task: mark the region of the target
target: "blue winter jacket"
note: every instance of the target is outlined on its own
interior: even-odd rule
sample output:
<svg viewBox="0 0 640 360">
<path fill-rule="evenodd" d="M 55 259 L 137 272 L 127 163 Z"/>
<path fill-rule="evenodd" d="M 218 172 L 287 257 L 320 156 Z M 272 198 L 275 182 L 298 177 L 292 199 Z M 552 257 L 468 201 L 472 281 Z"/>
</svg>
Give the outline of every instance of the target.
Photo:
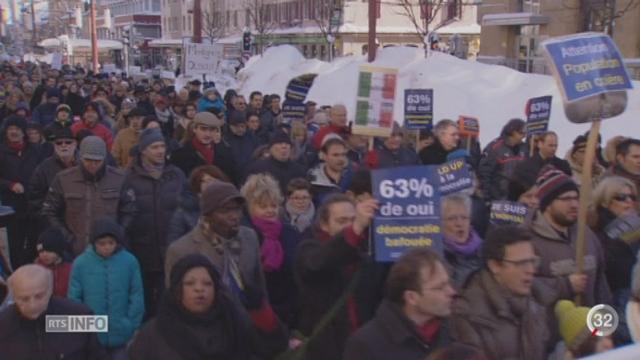
<svg viewBox="0 0 640 360">
<path fill-rule="evenodd" d="M 198 100 L 197 105 L 197 111 L 200 112 L 205 112 L 207 111 L 211 108 L 215 108 L 221 111 L 224 109 L 224 105 L 223 101 L 219 98 L 218 98 L 214 101 L 212 101 L 203 96 L 203 97 Z"/>
<path fill-rule="evenodd" d="M 71 273 L 68 294 L 68 298 L 86 304 L 97 315 L 108 315 L 108 333 L 98 333 L 99 342 L 106 347 L 116 347 L 126 345 L 141 324 L 144 312 L 144 298 L 140 267 L 136 258 L 122 247 L 118 248 L 110 258 L 104 258 L 96 253 L 93 246 L 88 246 L 86 250 L 79 256 L 74 261 Z"/>
</svg>

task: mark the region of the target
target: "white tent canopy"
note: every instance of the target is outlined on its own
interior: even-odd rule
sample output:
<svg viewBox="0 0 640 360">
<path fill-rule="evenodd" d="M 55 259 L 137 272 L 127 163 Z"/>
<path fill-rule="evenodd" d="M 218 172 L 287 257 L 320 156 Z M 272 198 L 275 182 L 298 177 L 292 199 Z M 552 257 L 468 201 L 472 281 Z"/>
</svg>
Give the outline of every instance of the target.
<svg viewBox="0 0 640 360">
<path fill-rule="evenodd" d="M 112 40 L 108 40 L 98 39 L 98 48 L 101 50 L 120 50 L 124 47 L 120 41 Z M 65 39 L 61 39 L 61 37 L 56 38 L 50 38 L 40 41 L 38 45 L 45 48 L 56 48 L 61 47 Z M 69 39 L 70 44 L 72 49 L 91 48 L 91 41 L 88 39 Z"/>
</svg>

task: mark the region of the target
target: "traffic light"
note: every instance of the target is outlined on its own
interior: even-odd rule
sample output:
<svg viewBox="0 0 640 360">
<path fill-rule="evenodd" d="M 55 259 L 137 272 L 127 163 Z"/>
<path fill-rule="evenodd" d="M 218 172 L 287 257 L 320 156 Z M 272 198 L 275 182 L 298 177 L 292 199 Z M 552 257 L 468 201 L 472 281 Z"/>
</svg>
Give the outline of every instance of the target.
<svg viewBox="0 0 640 360">
<path fill-rule="evenodd" d="M 247 31 L 243 33 L 243 51 L 245 51 L 247 52 L 251 50 L 251 32 Z"/>
</svg>

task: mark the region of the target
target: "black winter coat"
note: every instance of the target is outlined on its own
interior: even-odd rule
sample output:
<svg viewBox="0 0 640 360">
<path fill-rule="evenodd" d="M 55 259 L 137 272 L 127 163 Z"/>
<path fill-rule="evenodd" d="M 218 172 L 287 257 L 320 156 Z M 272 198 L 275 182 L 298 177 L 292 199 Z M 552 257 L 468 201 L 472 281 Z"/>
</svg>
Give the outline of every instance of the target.
<svg viewBox="0 0 640 360">
<path fill-rule="evenodd" d="M 185 176 L 179 168 L 169 164 L 165 165 L 162 176 L 158 180 L 153 177 L 142 167 L 139 156 L 132 167 L 127 171 L 122 189 L 123 194 L 134 204 L 130 211 L 121 212 L 121 222 L 126 231 L 130 249 L 140 262 L 142 272 L 162 272 L 164 268 L 164 257 L 168 243 L 167 237 L 170 219 L 177 207 L 179 194 L 181 194 L 186 184 Z"/>
<path fill-rule="evenodd" d="M 419 152 L 420 159 L 424 165 L 439 165 L 447 162 L 447 156 L 451 151 L 445 150 L 439 141 L 437 137 L 436 137 L 431 145 L 424 148 Z"/>
<path fill-rule="evenodd" d="M 233 160 L 235 174 L 242 174 L 247 165 L 251 162 L 254 150 L 259 146 L 259 141 L 257 137 L 248 132 L 243 136 L 237 136 L 229 131 L 225 137 L 225 141 L 230 147 Z"/>
<path fill-rule="evenodd" d="M 420 160 L 416 154 L 415 150 L 407 147 L 402 147 L 396 151 L 391 151 L 383 145 L 383 146 L 376 150 L 377 159 L 378 164 L 377 168 L 381 169 L 388 168 L 404 166 L 411 166 L 420 164 Z"/>
<path fill-rule="evenodd" d="M 170 162 L 174 165 L 180 168 L 187 177 L 190 176 L 193 169 L 199 166 L 206 165 L 206 161 L 195 149 L 191 143 L 187 143 L 181 148 L 174 151 L 171 155 Z M 233 159 L 230 148 L 221 142 L 221 143 L 214 145 L 214 157 L 213 164 L 219 168 L 232 180 L 236 181 L 236 175 L 234 170 Z"/>
<path fill-rule="evenodd" d="M 197 196 L 190 191 L 184 191 L 179 200 L 178 207 L 172 215 L 168 231 L 168 242 L 170 243 L 180 238 L 188 233 L 196 227 L 200 215 L 199 200 Z"/>
<path fill-rule="evenodd" d="M 306 232 L 307 236 L 299 245 L 296 253 L 294 271 L 300 294 L 300 310 L 299 331 L 308 336 L 321 319 L 338 300 L 348 288 L 353 272 L 359 270 L 358 281 L 350 297 L 355 305 L 355 310 L 359 326 L 372 318 L 382 298 L 383 283 L 388 271 L 388 265 L 374 262 L 366 248 L 366 240 L 362 240 L 358 249 L 346 242 L 346 237 L 356 236 L 350 228 L 332 239 L 318 229 L 311 229 Z M 341 359 L 346 342 L 353 329 L 347 308 L 343 306 L 324 331 L 320 333 L 316 339 L 309 344 L 307 360 L 324 359 Z"/>
<path fill-rule="evenodd" d="M 478 169 L 477 175 L 482 187 L 485 199 L 489 201 L 506 199 L 508 192 L 508 184 L 512 174 L 517 164 L 525 159 L 526 149 L 526 144 L 517 144 L 512 146 L 508 146 L 506 138 L 500 137 L 489 143 L 483 152 Z"/>
<path fill-rule="evenodd" d="M 570 164 L 565 160 L 559 158 L 555 156 L 549 159 L 544 159 L 540 156 L 539 152 L 536 151 L 533 156 L 524 160 L 520 162 L 516 165 L 516 169 L 523 167 L 527 169 L 533 174 L 539 175 L 540 170 L 547 165 L 552 165 L 557 169 L 563 172 L 568 176 L 572 176 L 572 172 Z"/>
<path fill-rule="evenodd" d="M 28 192 L 29 210 L 31 214 L 39 214 L 46 196 L 55 176 L 60 172 L 66 169 L 63 163 L 57 156 L 54 155 L 49 157 L 37 166 L 33 174 L 30 179 L 28 186 Z"/>
<path fill-rule="evenodd" d="M 28 187 L 29 181 L 35 170 L 38 165 L 42 160 L 41 150 L 39 146 L 27 143 L 25 147 L 20 153 L 8 147 L 4 142 L 0 146 L 0 198 L 3 204 L 13 207 L 18 212 L 25 212 L 27 209 L 27 195 L 26 191 Z M 21 183 L 25 189 L 25 193 L 19 194 L 12 192 L 10 188 L 13 183 Z"/>
<path fill-rule="evenodd" d="M 301 165 L 292 161 L 282 162 L 270 157 L 265 159 L 260 159 L 251 164 L 248 169 L 245 177 L 242 182 L 251 175 L 261 173 L 267 173 L 273 176 L 279 183 L 282 193 L 286 195 L 286 187 L 290 180 L 300 177 L 305 179 L 306 175 L 306 171 Z"/>
<path fill-rule="evenodd" d="M 451 341 L 446 322 L 443 322 L 433 343 L 429 344 L 424 341 L 418 333 L 416 327 L 402 312 L 399 306 L 387 300 L 383 300 L 373 319 L 351 336 L 347 343 L 343 360 L 385 360 L 389 359 L 400 360 L 423 360 L 434 351 L 448 345 Z"/>
<path fill-rule="evenodd" d="M 19 314 L 15 304 L 8 307 L 0 312 L 0 358 L 10 360 L 55 360 L 59 359 L 72 360 L 98 360 L 107 359 L 106 354 L 99 342 L 95 333 L 45 333 L 45 315 L 90 315 L 91 311 L 85 305 L 62 298 L 52 297 L 49 302 L 47 310 L 37 320 L 27 320 Z"/>
<path fill-rule="evenodd" d="M 81 116 L 85 105 L 87 100 L 78 94 L 69 92 L 64 101 L 64 103 L 71 107 L 73 117 L 74 116 Z"/>
</svg>

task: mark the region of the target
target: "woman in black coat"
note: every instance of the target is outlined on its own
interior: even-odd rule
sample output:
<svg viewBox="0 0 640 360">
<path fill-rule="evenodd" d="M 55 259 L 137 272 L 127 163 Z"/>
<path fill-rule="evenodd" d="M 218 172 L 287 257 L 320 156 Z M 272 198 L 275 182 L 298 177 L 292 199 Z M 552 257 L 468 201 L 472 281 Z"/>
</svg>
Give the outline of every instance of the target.
<svg viewBox="0 0 640 360">
<path fill-rule="evenodd" d="M 184 257 L 173 266 L 170 276 L 170 286 L 156 318 L 149 321 L 134 338 L 128 349 L 129 360 L 153 359 L 158 360 L 180 360 L 184 359 L 205 360 L 223 359 L 246 360 L 258 358 L 270 358 L 286 349 L 288 340 L 286 332 L 272 313 L 264 315 L 262 323 L 252 322 L 247 312 L 240 304 L 234 303 L 228 295 L 217 271 L 213 265 L 204 255 L 192 254 Z M 262 301 L 247 301 L 256 304 Z M 254 308 L 246 304 L 247 309 Z M 248 310 L 254 315 L 255 310 Z"/>
</svg>

